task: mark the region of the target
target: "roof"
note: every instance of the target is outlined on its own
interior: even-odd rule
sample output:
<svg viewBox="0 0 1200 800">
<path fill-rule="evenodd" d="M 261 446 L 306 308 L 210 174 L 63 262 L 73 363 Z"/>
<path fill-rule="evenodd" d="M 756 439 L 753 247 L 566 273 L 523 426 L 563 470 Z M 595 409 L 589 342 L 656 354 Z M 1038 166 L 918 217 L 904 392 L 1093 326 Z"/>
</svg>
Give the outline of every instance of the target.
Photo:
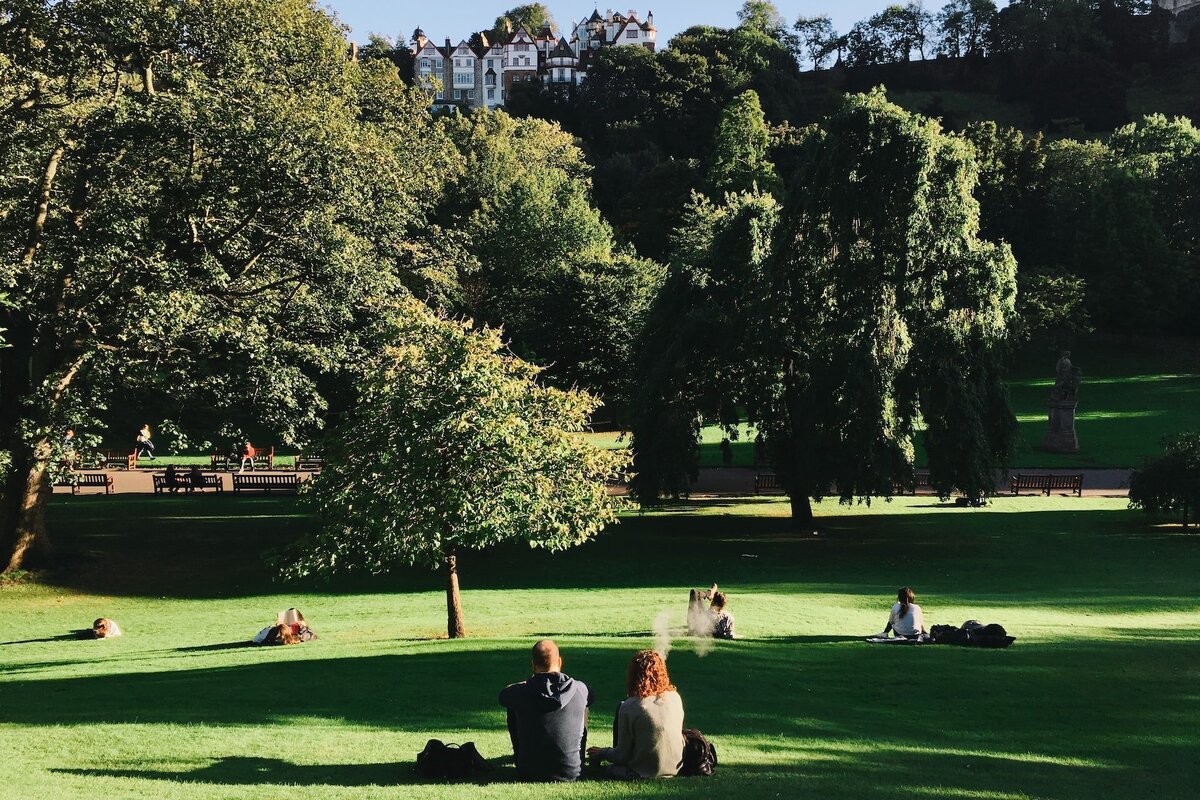
<svg viewBox="0 0 1200 800">
<path fill-rule="evenodd" d="M 604 19 L 598 14 L 598 10 L 594 9 L 592 14 L 587 21 L 592 22 L 600 22 Z"/>
</svg>

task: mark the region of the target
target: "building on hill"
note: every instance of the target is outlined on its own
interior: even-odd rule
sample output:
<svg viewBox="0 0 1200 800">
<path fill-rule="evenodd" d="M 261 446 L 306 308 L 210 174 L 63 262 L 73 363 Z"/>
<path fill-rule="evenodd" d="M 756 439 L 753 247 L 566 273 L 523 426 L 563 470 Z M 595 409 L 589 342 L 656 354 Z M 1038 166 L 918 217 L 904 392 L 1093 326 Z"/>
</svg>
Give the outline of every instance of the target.
<svg viewBox="0 0 1200 800">
<path fill-rule="evenodd" d="M 640 46 L 654 51 L 658 43 L 651 10 L 642 21 L 632 9 L 626 15 L 609 10 L 603 17 L 595 9 L 590 16 L 571 25 L 569 38 L 556 36 L 547 25 L 534 34 L 522 27 L 506 31 L 499 41 L 491 41 L 489 33 L 481 32 L 454 46 L 448 37 L 441 46 L 435 45 L 418 27 L 411 43 L 417 84 L 431 91 L 434 109 L 489 107 L 501 106 L 514 85 L 536 81 L 551 88 L 568 90 L 584 82 L 590 61 L 599 49 L 614 46 Z"/>
<path fill-rule="evenodd" d="M 1171 31 L 1171 42 L 1177 44 L 1187 42 L 1192 34 L 1200 28 L 1200 0 L 1154 0 L 1157 6 L 1171 12 L 1173 16 Z"/>
</svg>

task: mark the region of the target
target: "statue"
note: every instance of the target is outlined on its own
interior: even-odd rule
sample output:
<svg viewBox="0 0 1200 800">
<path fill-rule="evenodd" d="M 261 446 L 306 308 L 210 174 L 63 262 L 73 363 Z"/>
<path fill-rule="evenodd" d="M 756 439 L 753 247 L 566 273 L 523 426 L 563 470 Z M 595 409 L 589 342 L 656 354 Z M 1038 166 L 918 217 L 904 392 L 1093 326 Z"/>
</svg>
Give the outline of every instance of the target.
<svg viewBox="0 0 1200 800">
<path fill-rule="evenodd" d="M 1082 379 L 1082 370 L 1072 364 L 1069 351 L 1063 351 L 1056 365 L 1055 372 L 1055 383 L 1051 391 L 1049 405 L 1049 426 L 1042 445 L 1044 450 L 1060 453 L 1076 453 L 1080 450 L 1075 427 L 1075 416 L 1078 400 L 1078 392 Z"/>
<path fill-rule="evenodd" d="M 1051 392 L 1051 401 L 1075 401 L 1082 378 L 1082 370 L 1073 366 L 1070 357 L 1070 351 L 1063 351 L 1056 365 L 1056 379 L 1054 387 Z"/>
</svg>

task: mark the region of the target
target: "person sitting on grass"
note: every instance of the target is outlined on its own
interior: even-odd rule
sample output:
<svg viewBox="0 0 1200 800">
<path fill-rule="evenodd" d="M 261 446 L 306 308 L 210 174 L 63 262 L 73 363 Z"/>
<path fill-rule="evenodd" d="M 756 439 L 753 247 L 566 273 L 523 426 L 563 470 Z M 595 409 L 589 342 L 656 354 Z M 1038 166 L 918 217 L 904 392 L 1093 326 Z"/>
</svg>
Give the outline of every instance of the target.
<svg viewBox="0 0 1200 800">
<path fill-rule="evenodd" d="M 123 634 L 116 622 L 107 618 L 99 618 L 94 621 L 91 631 L 93 639 L 102 639 L 119 637 Z"/>
<path fill-rule="evenodd" d="M 282 645 L 302 643 L 318 638 L 314 631 L 309 627 L 301 612 L 295 608 L 291 608 L 284 612 L 280 612 L 277 616 L 276 623 L 261 630 L 252 640 L 253 644 L 268 645 Z"/>
<path fill-rule="evenodd" d="M 593 747 L 587 750 L 591 763 L 611 762 L 608 772 L 611 776 L 626 779 L 668 777 L 676 776 L 681 766 L 684 752 L 683 720 L 684 711 L 681 699 L 675 687 L 671 684 L 664 659 L 652 649 L 636 653 L 631 661 L 627 673 L 627 699 L 618 707 L 614 724 L 614 746 L 610 748 Z"/>
<path fill-rule="evenodd" d="M 592 703 L 591 692 L 587 685 L 562 673 L 563 662 L 556 642 L 547 639 L 538 642 L 532 649 L 532 676 L 524 681 L 509 685 L 499 693 L 499 703 L 508 710 L 507 724 L 519 777 L 524 781 L 561 782 L 575 781 L 580 775 L 583 755 L 586 745 L 588 709 Z"/>
<path fill-rule="evenodd" d="M 898 590 L 897 601 L 892 607 L 886 628 L 874 638 L 887 638 L 890 633 L 894 633 L 896 638 L 911 639 L 919 639 L 921 635 L 925 633 L 922 609 L 915 602 L 915 594 L 910 587 L 903 587 Z"/>
<path fill-rule="evenodd" d="M 713 625 L 712 634 L 714 638 L 731 640 L 735 638 L 734 623 L 734 618 L 726 609 L 728 598 L 724 592 L 717 591 L 713 595 L 709 610 L 713 617 Z"/>
</svg>

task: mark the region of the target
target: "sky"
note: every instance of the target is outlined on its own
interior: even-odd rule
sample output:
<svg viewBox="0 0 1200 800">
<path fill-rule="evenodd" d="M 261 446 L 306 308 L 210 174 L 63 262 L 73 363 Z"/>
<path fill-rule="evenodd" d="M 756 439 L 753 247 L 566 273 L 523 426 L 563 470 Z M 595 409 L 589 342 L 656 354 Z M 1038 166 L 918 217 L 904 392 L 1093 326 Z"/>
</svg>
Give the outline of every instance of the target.
<svg viewBox="0 0 1200 800">
<path fill-rule="evenodd" d="M 437 43 L 449 37 L 456 43 L 478 30 L 489 28 L 498 15 L 525 0 L 337 0 L 317 0 L 336 13 L 340 20 L 350 26 L 352 39 L 362 42 L 371 33 L 380 33 L 406 42 L 414 29 L 419 26 Z M 617 5 L 612 0 L 543 0 L 561 29 L 568 27 L 573 19 L 589 16 L 595 8 L 603 15 L 608 8 L 625 13 L 633 7 L 643 19 L 647 10 L 654 12 L 660 47 L 676 33 L 697 24 L 730 27 L 736 24 L 736 13 L 742 4 L 740 0 L 637 0 L 638 6 L 627 0 Z M 828 14 L 837 30 L 844 32 L 856 22 L 886 7 L 889 0 L 776 0 L 777 7 L 789 23 L 801 15 Z M 936 0 L 927 0 L 926 6 L 935 11 L 942 4 Z"/>
</svg>

